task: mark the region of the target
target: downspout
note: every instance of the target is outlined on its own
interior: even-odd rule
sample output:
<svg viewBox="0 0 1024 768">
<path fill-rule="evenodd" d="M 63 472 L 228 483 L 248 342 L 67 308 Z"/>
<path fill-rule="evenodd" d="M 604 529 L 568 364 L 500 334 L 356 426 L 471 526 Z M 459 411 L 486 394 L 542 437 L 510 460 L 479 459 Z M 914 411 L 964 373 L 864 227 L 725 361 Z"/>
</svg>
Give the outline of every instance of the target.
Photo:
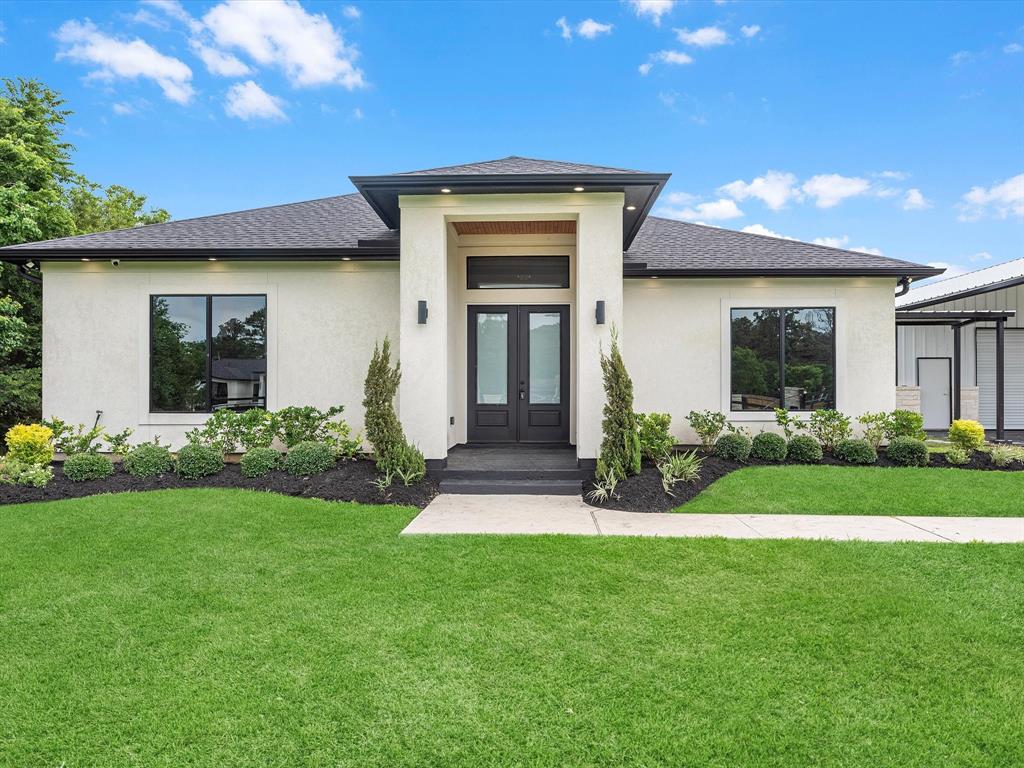
<svg viewBox="0 0 1024 768">
<path fill-rule="evenodd" d="M 41 274 L 30 272 L 27 264 L 19 264 L 17 267 L 17 274 L 26 280 L 35 284 L 40 285 L 42 284 L 42 278 Z M 31 264 L 32 262 L 27 263 Z"/>
<path fill-rule="evenodd" d="M 903 277 L 898 280 L 898 285 L 900 289 L 895 295 L 896 298 L 906 295 L 910 291 L 911 283 L 911 277 Z"/>
</svg>

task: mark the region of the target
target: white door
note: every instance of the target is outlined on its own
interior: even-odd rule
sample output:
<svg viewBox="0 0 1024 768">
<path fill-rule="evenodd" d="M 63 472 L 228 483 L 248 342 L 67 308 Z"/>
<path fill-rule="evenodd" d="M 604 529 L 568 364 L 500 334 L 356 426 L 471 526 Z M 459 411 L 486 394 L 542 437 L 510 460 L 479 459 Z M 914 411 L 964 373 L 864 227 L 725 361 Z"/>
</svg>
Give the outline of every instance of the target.
<svg viewBox="0 0 1024 768">
<path fill-rule="evenodd" d="M 1024 329 L 1006 329 L 1004 345 L 1004 423 L 1006 429 L 1024 429 Z M 996 382 L 995 375 L 996 338 L 994 329 L 978 329 L 976 338 L 977 350 L 977 384 L 979 388 L 979 408 L 981 421 L 986 428 L 995 429 Z"/>
<path fill-rule="evenodd" d="M 924 420 L 924 428 L 928 430 L 947 430 L 950 424 L 951 404 L 951 360 L 947 358 L 918 358 L 917 361 L 922 413 Z"/>
</svg>

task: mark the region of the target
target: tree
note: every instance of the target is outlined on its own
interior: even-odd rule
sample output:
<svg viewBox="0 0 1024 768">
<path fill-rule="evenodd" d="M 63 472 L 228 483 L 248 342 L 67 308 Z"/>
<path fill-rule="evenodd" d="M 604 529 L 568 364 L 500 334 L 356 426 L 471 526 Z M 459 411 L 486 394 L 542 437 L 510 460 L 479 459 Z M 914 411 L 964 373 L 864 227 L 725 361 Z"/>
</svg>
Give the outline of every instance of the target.
<svg viewBox="0 0 1024 768">
<path fill-rule="evenodd" d="M 617 333 L 613 328 L 611 349 L 608 355 L 601 351 L 600 357 L 606 400 L 603 410 L 601 460 L 608 471 L 613 471 L 618 479 L 640 472 L 642 457 L 636 417 L 633 407 L 633 386 L 620 352 Z"/>
<path fill-rule="evenodd" d="M 24 336 L 27 326 L 24 320 L 16 315 L 21 305 L 10 297 L 0 295 L 0 357 L 6 356 L 20 344 Z"/>
<path fill-rule="evenodd" d="M 165 209 L 153 209 L 147 212 L 143 210 L 147 197 L 121 185 L 110 185 L 98 195 L 99 186 L 83 180 L 68 191 L 68 204 L 74 223 L 75 230 L 77 234 L 128 228 L 141 225 L 167 222 L 171 217 Z"/>
</svg>

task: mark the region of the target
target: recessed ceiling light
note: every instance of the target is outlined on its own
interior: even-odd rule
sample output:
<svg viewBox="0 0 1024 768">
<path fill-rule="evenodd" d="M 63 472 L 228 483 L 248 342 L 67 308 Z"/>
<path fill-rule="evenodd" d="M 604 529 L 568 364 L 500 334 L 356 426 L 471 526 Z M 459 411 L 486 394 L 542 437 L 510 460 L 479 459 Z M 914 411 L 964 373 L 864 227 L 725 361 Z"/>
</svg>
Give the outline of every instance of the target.
<svg viewBox="0 0 1024 768">
<path fill-rule="evenodd" d="M 452 190 L 449 188 L 441 188 L 441 193 L 447 194 L 451 193 Z"/>
<path fill-rule="evenodd" d="M 207 261 L 214 262 L 218 260 L 214 257 L 209 257 Z"/>
<path fill-rule="evenodd" d="M 630 205 L 626 206 L 626 208 L 627 211 L 634 211 L 636 210 L 636 206 L 634 205 Z"/>
<path fill-rule="evenodd" d="M 576 186 L 578 187 L 574 187 L 574 191 L 577 192 L 582 192 L 584 191 L 584 187 L 580 186 Z"/>
<path fill-rule="evenodd" d="M 657 275 L 651 275 L 651 279 L 659 279 L 659 276 Z"/>
<path fill-rule="evenodd" d="M 84 262 L 88 262 L 91 260 L 88 258 L 82 258 L 81 261 Z"/>
<path fill-rule="evenodd" d="M 352 257 L 348 257 L 346 256 L 341 258 L 342 261 L 350 261 Z"/>
</svg>

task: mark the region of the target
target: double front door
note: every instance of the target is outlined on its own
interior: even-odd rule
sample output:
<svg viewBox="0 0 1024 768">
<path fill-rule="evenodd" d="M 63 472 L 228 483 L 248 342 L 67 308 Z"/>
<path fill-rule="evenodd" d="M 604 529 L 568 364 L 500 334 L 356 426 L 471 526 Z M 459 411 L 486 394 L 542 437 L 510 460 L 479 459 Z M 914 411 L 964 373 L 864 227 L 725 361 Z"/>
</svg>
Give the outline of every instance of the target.
<svg viewBox="0 0 1024 768">
<path fill-rule="evenodd" d="M 468 306 L 468 416 L 467 437 L 470 442 L 569 442 L 569 308 L 565 305 Z"/>
</svg>

